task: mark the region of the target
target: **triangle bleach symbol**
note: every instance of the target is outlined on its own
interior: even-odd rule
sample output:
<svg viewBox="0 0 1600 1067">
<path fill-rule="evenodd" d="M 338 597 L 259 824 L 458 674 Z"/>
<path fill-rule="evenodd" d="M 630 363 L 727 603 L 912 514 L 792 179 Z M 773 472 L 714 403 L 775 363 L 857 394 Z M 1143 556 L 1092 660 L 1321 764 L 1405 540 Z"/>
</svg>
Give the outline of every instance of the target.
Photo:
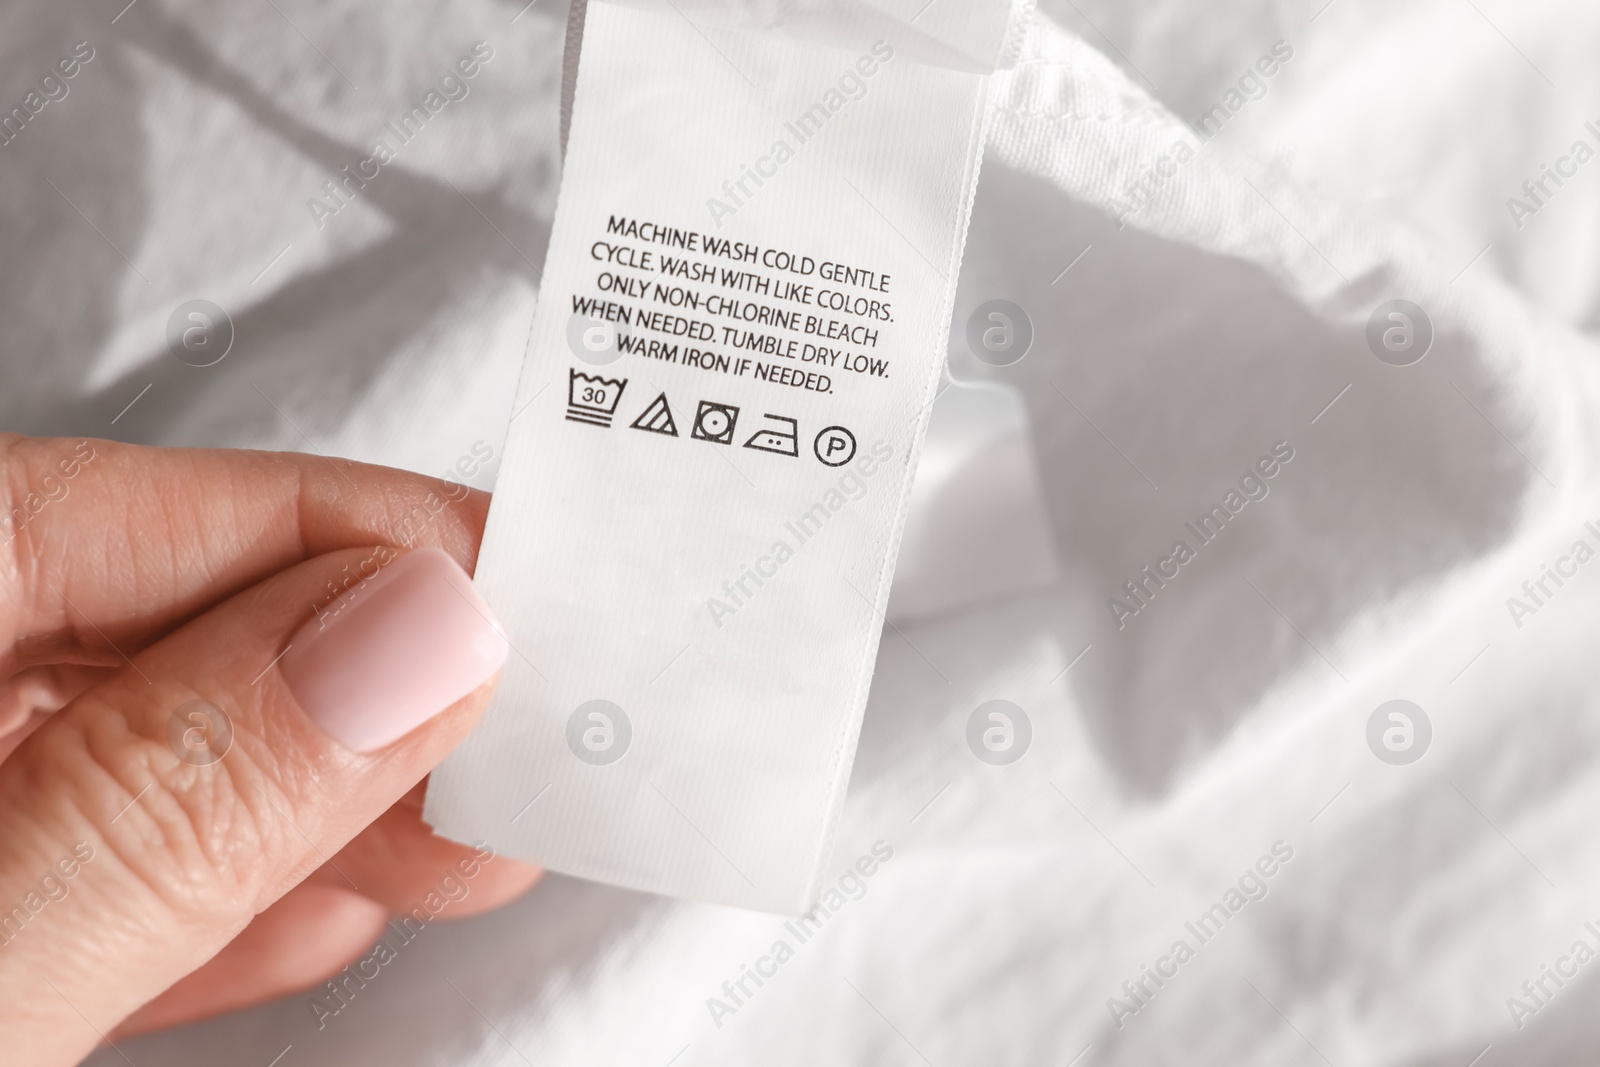
<svg viewBox="0 0 1600 1067">
<path fill-rule="evenodd" d="M 677 437 L 678 433 L 672 413 L 664 391 L 652 402 L 630 426 L 635 429 Z"/>
</svg>

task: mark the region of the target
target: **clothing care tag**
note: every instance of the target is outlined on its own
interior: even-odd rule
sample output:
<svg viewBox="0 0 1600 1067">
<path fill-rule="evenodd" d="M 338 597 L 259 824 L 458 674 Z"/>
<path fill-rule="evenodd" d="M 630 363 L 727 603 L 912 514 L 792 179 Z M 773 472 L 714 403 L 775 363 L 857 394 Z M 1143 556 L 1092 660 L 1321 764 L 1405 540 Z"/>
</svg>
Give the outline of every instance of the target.
<svg viewBox="0 0 1600 1067">
<path fill-rule="evenodd" d="M 592 0 L 586 11 L 561 193 L 532 335 L 477 571 L 477 582 L 515 647 L 487 720 L 432 776 L 425 814 L 438 832 L 555 870 L 649 891 L 797 914 L 815 903 L 854 755 L 920 439 L 936 394 L 982 141 L 988 75 L 1003 58 L 1013 21 L 1010 0 Z"/>
</svg>

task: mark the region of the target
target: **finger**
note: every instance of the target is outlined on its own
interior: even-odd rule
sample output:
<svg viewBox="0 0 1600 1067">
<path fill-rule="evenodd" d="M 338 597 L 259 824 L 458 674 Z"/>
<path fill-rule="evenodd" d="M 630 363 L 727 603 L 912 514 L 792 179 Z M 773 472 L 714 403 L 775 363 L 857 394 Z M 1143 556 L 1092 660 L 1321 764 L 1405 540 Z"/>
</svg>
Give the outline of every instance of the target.
<svg viewBox="0 0 1600 1067">
<path fill-rule="evenodd" d="M 301 883 L 259 915 L 213 958 L 137 1011 L 118 1027 L 117 1037 L 160 1029 L 244 1008 L 316 987 L 367 952 L 383 931 L 390 916 L 386 908 L 344 887 Z"/>
<path fill-rule="evenodd" d="M 542 870 L 494 854 L 491 850 L 473 848 L 436 836 L 421 816 L 426 783 L 419 783 L 307 880 L 334 886 L 359 885 L 363 894 L 399 916 L 411 915 L 425 922 L 434 917 L 463 918 L 497 908 L 526 892 L 542 876 Z"/>
<path fill-rule="evenodd" d="M 456 484 L 397 470 L 302 454 L 144 448 L 100 440 L 27 438 L 0 434 L 0 644 L 0 679 L 28 665 L 64 662 L 124 666 L 126 657 L 189 617 L 297 562 L 335 550 L 368 545 L 440 546 L 471 571 L 487 507 L 487 495 Z M 481 441 L 463 457 L 461 476 L 493 455 Z"/>
<path fill-rule="evenodd" d="M 4 759 L 45 717 L 64 706 L 79 694 L 109 675 L 110 668 L 63 665 L 28 668 L 0 682 L 0 760 Z"/>
<path fill-rule="evenodd" d="M 0 682 L 0 762 L 5 759 L 50 715 L 91 686 L 109 675 L 111 669 L 63 664 L 54 666 L 26 669 Z"/>
<path fill-rule="evenodd" d="M 465 573 L 437 548 L 394 557 L 358 549 L 317 557 L 236 596 L 136 655 L 126 669 L 80 696 L 33 734 L 0 771 L 0 910 L 0 936 L 0 1027 L 7 1035 L 0 1054 L 31 1064 L 72 1063 L 139 1006 L 211 958 L 249 923 L 417 783 L 464 735 L 488 698 L 488 682 L 508 649 Z M 375 557 L 383 563 L 334 610 L 318 609 L 328 580 Z M 220 708 L 232 733 L 210 726 L 209 747 L 191 739 L 198 700 Z"/>
</svg>

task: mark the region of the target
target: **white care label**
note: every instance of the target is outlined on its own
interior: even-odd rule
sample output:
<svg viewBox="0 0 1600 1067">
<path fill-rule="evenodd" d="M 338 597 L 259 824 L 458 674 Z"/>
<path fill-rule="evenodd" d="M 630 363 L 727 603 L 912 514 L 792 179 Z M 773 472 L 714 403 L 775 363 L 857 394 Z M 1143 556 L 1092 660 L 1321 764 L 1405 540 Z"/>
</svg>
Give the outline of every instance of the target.
<svg viewBox="0 0 1600 1067">
<path fill-rule="evenodd" d="M 587 10 L 561 190 L 537 313 L 476 576 L 515 648 L 486 721 L 432 776 L 425 815 L 440 833 L 551 869 L 654 892 L 797 914 L 814 903 L 845 791 L 869 687 L 918 446 L 938 388 L 959 262 L 981 150 L 987 81 L 1007 38 L 1010 3 L 820 0 L 764 4 L 682 0 L 593 0 Z"/>
</svg>

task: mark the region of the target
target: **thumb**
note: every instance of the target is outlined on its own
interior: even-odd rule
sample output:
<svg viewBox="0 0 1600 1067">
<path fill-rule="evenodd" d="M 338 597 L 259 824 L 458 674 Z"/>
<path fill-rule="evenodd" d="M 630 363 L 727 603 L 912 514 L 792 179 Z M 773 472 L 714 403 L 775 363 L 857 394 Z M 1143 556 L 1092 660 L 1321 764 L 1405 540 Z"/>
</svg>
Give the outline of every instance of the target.
<svg viewBox="0 0 1600 1067">
<path fill-rule="evenodd" d="M 0 1063 L 75 1063 L 128 1014 L 215 954 L 255 916 L 325 861 L 425 775 L 464 736 L 489 698 L 487 683 L 503 663 L 509 645 L 464 571 L 441 549 L 341 551 L 304 562 L 239 594 L 131 658 L 125 667 L 51 718 L 0 767 L 0 1023 Z"/>
</svg>

